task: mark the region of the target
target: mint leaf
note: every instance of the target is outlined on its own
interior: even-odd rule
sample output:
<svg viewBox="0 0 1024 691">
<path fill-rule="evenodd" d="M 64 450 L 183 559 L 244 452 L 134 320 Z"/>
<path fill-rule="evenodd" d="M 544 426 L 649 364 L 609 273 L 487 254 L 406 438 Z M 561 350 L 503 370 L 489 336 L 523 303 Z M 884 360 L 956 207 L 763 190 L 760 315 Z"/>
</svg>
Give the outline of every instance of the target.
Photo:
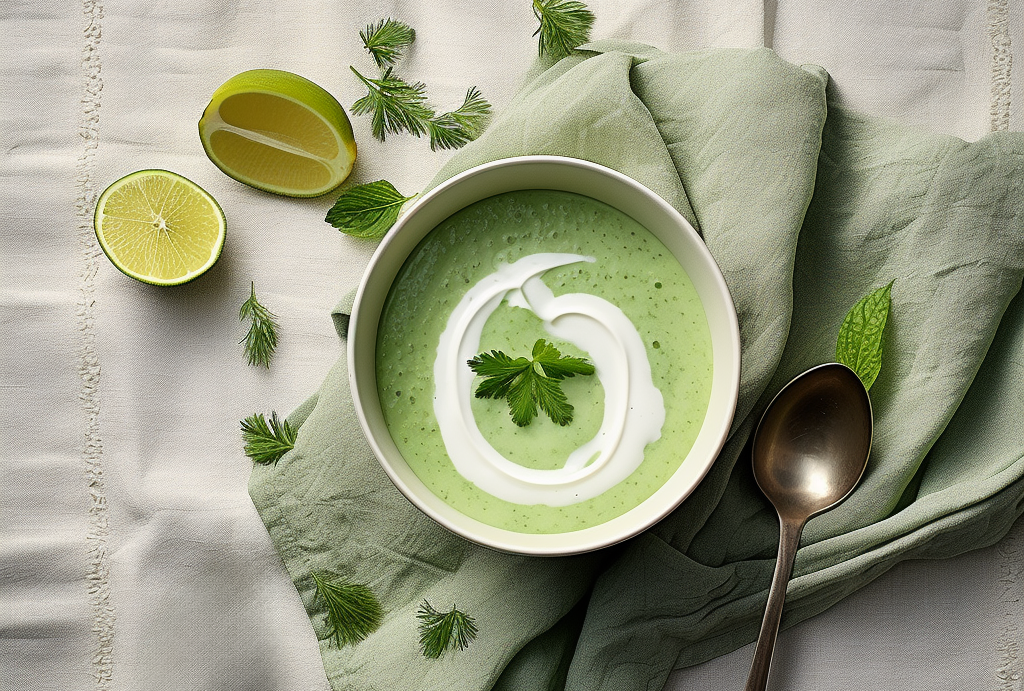
<svg viewBox="0 0 1024 691">
<path fill-rule="evenodd" d="M 527 426 L 538 413 L 538 407 L 554 422 L 562 426 L 568 425 L 573 419 L 573 406 L 569 404 L 560 384 L 563 379 L 577 375 L 589 375 L 595 372 L 593 365 L 581 358 L 563 356 L 556 347 L 540 338 L 533 347 L 532 359 L 511 357 L 501 351 L 493 350 L 489 353 L 482 353 L 467 362 L 470 368 L 484 378 L 475 392 L 477 398 L 505 399 L 509 405 L 512 420 L 518 426 Z"/>
<path fill-rule="evenodd" d="M 847 365 L 860 377 L 866 389 L 870 389 L 880 371 L 882 358 L 882 342 L 883 334 L 890 310 L 892 281 L 887 285 L 872 292 L 859 301 L 848 313 L 840 329 L 836 350 L 836 359 L 839 363 Z"/>
<path fill-rule="evenodd" d="M 381 238 L 396 222 L 403 205 L 412 198 L 404 196 L 388 181 L 382 180 L 354 186 L 344 190 L 326 216 L 325 221 L 345 233 L 356 237 L 373 238 Z"/>
</svg>

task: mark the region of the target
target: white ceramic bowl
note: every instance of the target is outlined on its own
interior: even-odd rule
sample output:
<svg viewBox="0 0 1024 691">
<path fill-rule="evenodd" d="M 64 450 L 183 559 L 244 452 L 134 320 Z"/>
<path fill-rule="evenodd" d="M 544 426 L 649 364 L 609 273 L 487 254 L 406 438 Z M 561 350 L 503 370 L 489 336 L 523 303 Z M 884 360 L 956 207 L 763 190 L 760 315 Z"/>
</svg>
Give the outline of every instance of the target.
<svg viewBox="0 0 1024 691">
<path fill-rule="evenodd" d="M 348 345 L 349 373 L 356 414 L 373 452 L 397 488 L 430 518 L 469 540 L 502 551 L 535 555 L 564 555 L 595 550 L 632 537 L 667 515 L 695 489 L 712 465 L 723 445 L 735 412 L 740 369 L 740 344 L 736 313 L 724 280 L 708 249 L 689 223 L 670 205 L 641 184 L 609 168 L 577 159 L 548 156 L 526 156 L 501 160 L 478 166 L 446 181 L 417 200 L 377 248 L 359 287 L 350 323 Z M 464 207 L 496 194 L 523 189 L 548 189 L 578 193 L 605 203 L 634 218 L 662 241 L 687 272 L 702 302 L 710 329 L 713 353 L 713 377 L 710 399 L 703 425 L 687 457 L 667 482 L 648 499 L 624 514 L 598 526 L 559 534 L 526 534 L 493 527 L 462 514 L 434 495 L 412 471 L 390 436 L 380 405 L 375 374 L 375 354 L 378 323 L 382 308 L 396 274 L 415 247 L 435 226 Z"/>
</svg>

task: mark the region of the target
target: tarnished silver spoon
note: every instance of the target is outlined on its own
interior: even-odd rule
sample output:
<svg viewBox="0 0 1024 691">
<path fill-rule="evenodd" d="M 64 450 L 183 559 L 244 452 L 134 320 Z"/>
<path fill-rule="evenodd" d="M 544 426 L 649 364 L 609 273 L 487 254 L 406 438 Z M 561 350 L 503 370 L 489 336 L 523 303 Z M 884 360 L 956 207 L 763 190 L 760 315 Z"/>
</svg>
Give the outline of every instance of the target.
<svg viewBox="0 0 1024 691">
<path fill-rule="evenodd" d="M 745 691 L 763 691 L 766 687 L 789 580 L 803 527 L 808 519 L 837 505 L 851 493 L 862 477 L 871 447 L 873 421 L 869 396 L 859 377 L 844 364 L 830 363 L 810 369 L 793 380 L 776 395 L 763 416 L 755 434 L 752 451 L 753 471 L 757 484 L 776 509 L 780 519 L 780 543 L 776 567 L 766 609 Z"/>
</svg>

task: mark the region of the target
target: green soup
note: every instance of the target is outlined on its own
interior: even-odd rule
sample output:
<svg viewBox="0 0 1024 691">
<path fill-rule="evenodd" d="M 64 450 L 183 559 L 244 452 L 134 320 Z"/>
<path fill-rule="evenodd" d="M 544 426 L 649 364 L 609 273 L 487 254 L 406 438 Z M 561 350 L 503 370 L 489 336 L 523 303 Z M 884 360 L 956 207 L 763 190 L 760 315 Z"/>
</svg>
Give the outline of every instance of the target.
<svg viewBox="0 0 1024 691">
<path fill-rule="evenodd" d="M 579 194 L 545 190 L 527 190 L 493 196 L 459 211 L 434 228 L 409 257 L 396 278 L 384 306 L 378 330 L 376 372 L 379 396 L 389 432 L 410 467 L 433 493 L 460 512 L 492 526 L 523 533 L 563 533 L 599 525 L 636 507 L 663 485 L 685 459 L 703 423 L 710 395 L 713 371 L 711 337 L 702 304 L 688 276 L 662 243 L 635 220 L 610 206 Z M 596 258 L 594 263 L 577 263 L 548 270 L 541 278 L 554 294 L 587 293 L 613 303 L 629 318 L 643 341 L 655 385 L 664 398 L 665 419 L 660 438 L 644 447 L 642 463 L 630 476 L 598 496 L 565 506 L 511 503 L 491 495 L 463 477 L 450 460 L 434 412 L 434 366 L 439 340 L 452 311 L 471 287 L 501 266 L 535 253 L 572 253 Z M 569 454 L 596 435 L 604 414 L 604 390 L 596 375 L 565 379 L 561 387 L 574 407 L 574 420 L 567 426 L 558 426 L 542 414 L 524 428 L 512 423 L 505 400 L 472 399 L 472 413 L 483 436 L 504 458 L 524 467 L 550 471 L 561 467 Z M 484 324 L 479 351 L 501 350 L 513 357 L 529 356 L 534 343 L 542 337 L 567 355 L 587 357 L 588 353 L 549 334 L 531 311 L 502 302 Z"/>
</svg>

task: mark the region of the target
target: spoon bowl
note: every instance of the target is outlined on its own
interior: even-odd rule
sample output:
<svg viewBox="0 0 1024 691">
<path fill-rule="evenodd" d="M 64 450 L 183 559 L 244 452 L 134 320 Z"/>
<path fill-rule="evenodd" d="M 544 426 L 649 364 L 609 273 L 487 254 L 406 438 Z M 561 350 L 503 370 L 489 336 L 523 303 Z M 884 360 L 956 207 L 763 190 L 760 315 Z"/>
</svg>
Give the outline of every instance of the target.
<svg viewBox="0 0 1024 691">
<path fill-rule="evenodd" d="M 805 520 L 838 504 L 854 490 L 864 472 L 872 438 L 872 414 L 869 397 L 858 376 L 845 365 L 831 363 L 813 368 L 796 378 L 775 397 L 763 417 L 755 434 L 752 455 L 754 476 L 757 484 L 781 516 L 803 516 Z"/>
<path fill-rule="evenodd" d="M 830 363 L 810 369 L 797 377 L 779 392 L 768 407 L 755 433 L 752 451 L 752 464 L 756 483 L 778 512 L 780 523 L 780 543 L 776 568 L 763 621 L 745 691 L 763 691 L 766 687 L 789 579 L 803 527 L 808 519 L 835 506 L 849 496 L 863 475 L 870 452 L 873 424 L 870 400 L 861 379 L 849 368 L 839 363 Z"/>
</svg>

